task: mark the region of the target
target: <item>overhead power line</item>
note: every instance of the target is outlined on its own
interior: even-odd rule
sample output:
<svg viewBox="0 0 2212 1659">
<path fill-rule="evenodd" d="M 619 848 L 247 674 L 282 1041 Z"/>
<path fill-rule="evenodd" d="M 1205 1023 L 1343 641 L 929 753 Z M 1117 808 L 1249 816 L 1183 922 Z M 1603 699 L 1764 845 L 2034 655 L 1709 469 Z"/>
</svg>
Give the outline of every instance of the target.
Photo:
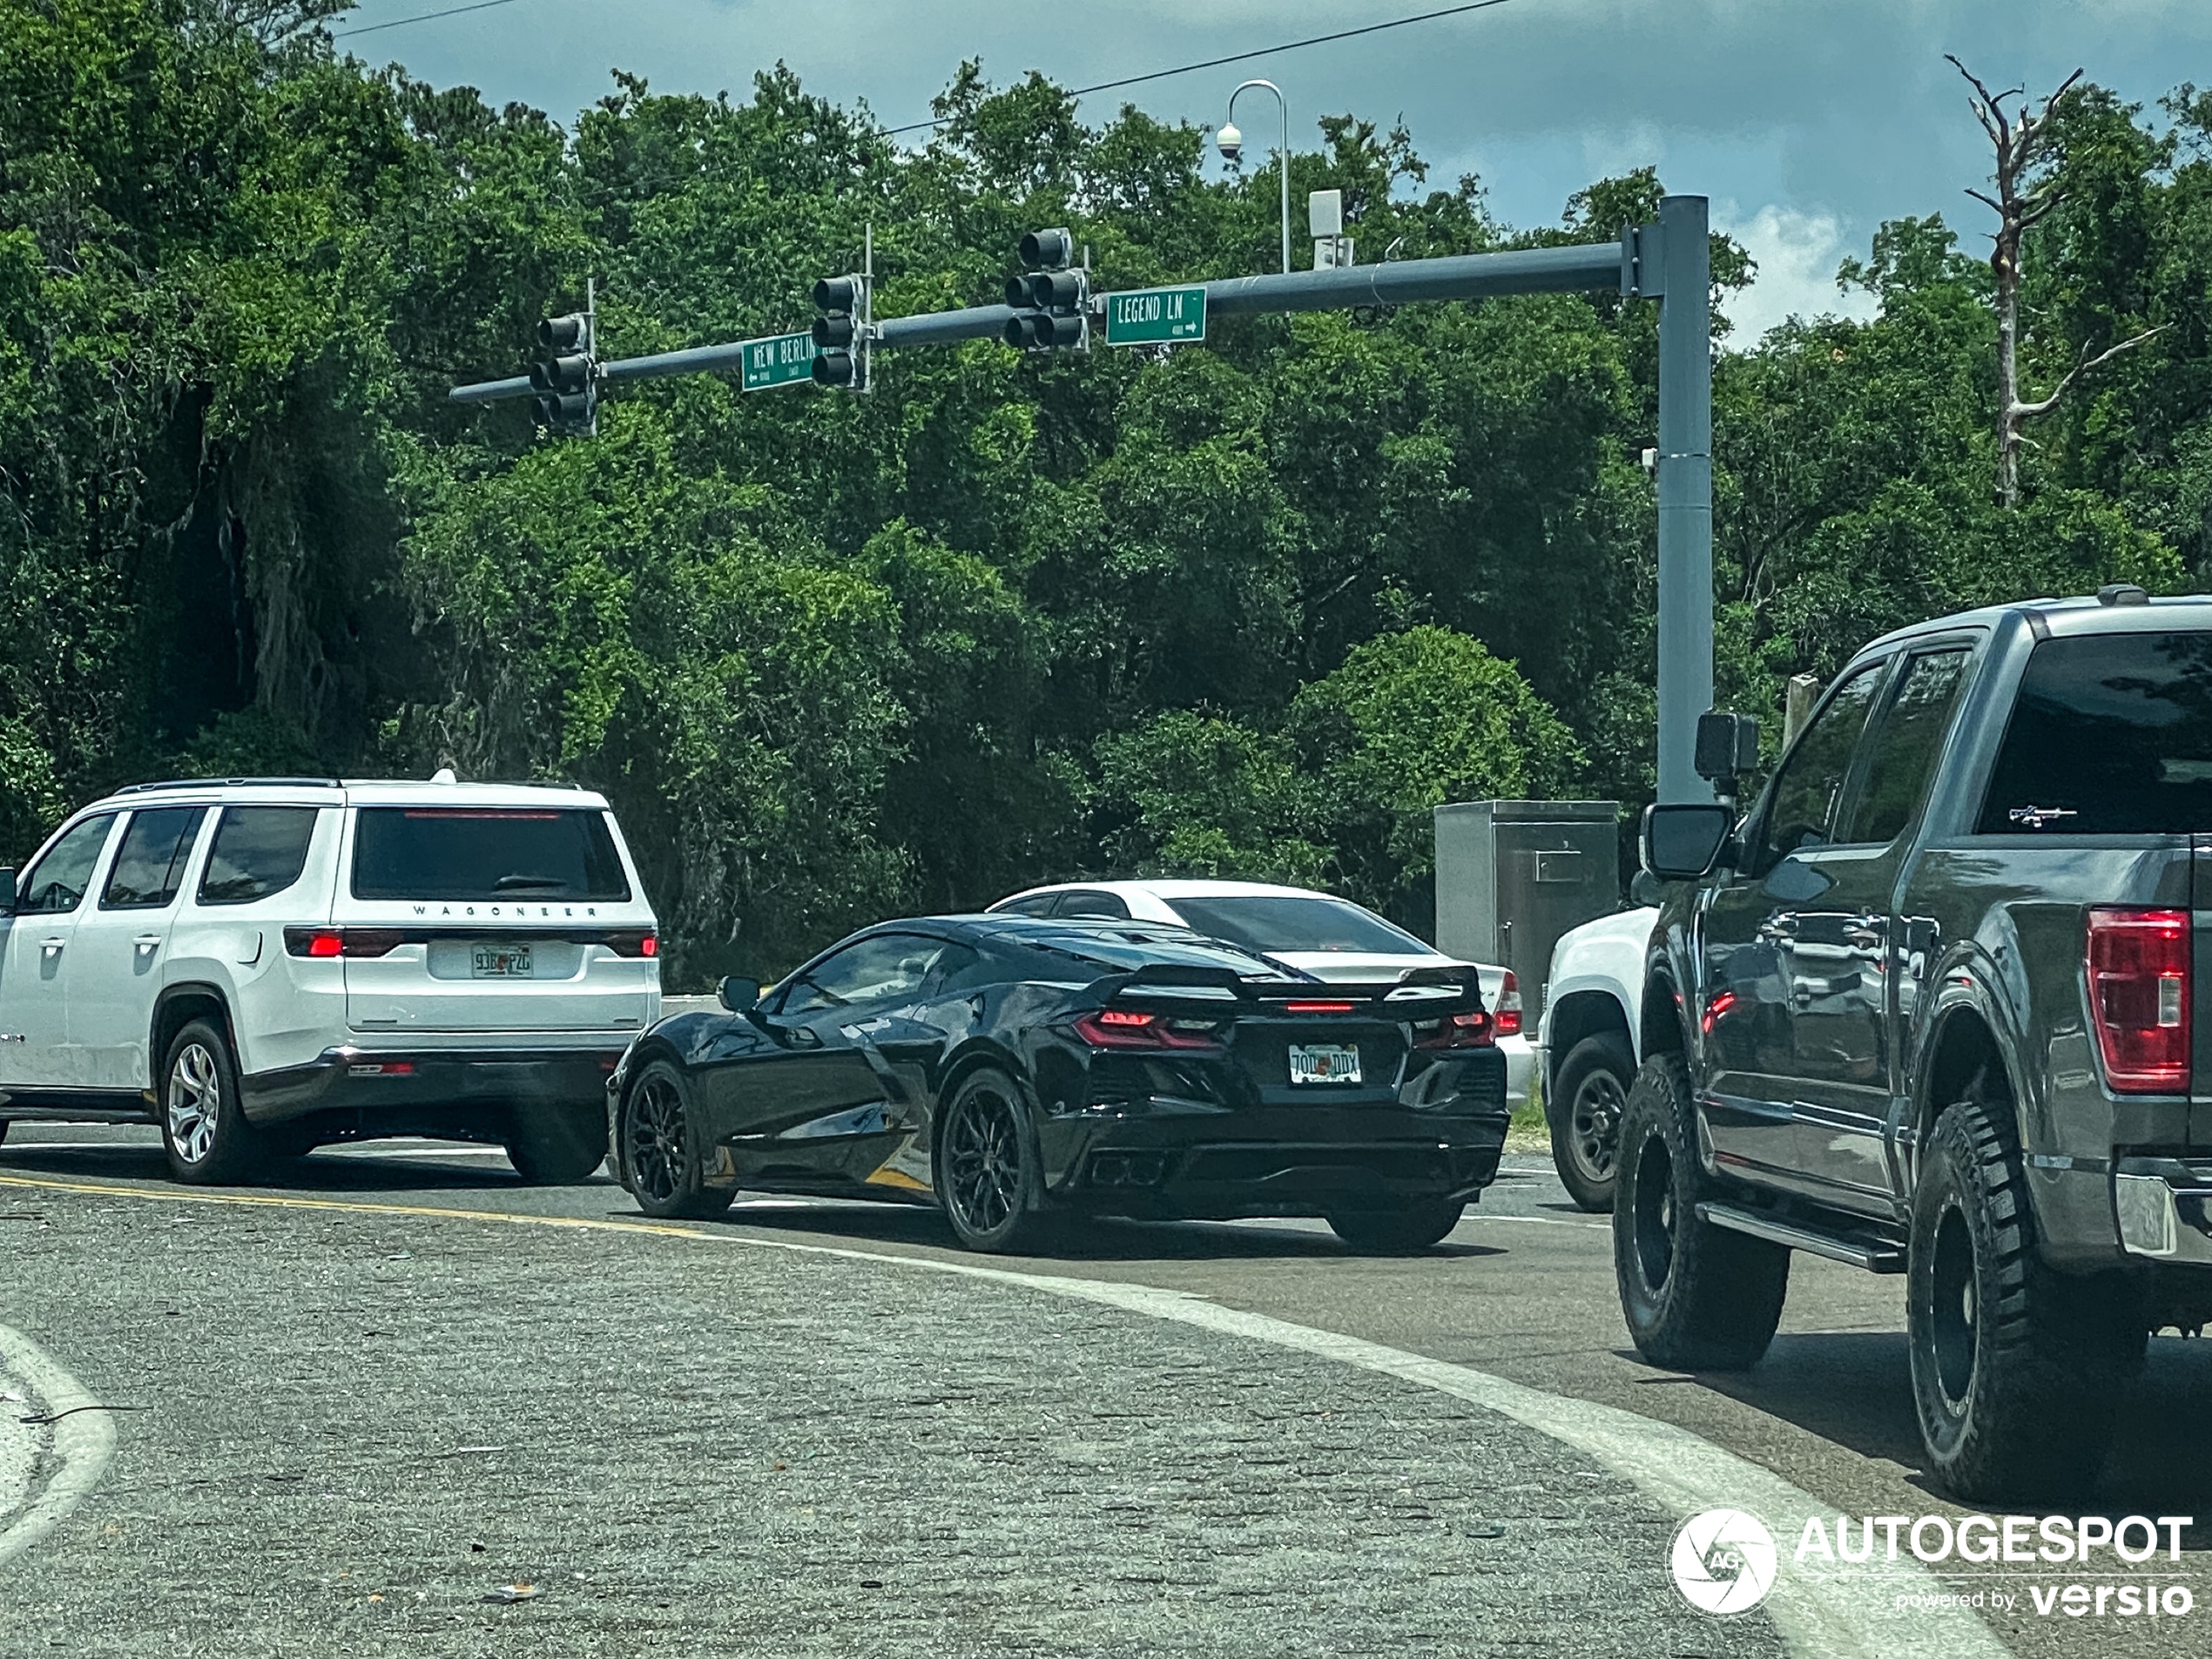
<svg viewBox="0 0 2212 1659">
<path fill-rule="evenodd" d="M 1468 3 L 1223 56 L 1071 90 L 1072 98 L 1136 85 L 1193 71 L 1238 63 L 1273 54 L 1337 41 L 1487 9 L 1507 3 L 1509 0 L 1473 0 Z M 940 118 L 886 130 L 888 135 L 934 129 L 953 118 Z"/>
<path fill-rule="evenodd" d="M 332 31 L 333 38 L 345 38 L 513 3 L 515 0 L 475 0 L 475 3 L 464 4 L 355 28 Z"/>
</svg>

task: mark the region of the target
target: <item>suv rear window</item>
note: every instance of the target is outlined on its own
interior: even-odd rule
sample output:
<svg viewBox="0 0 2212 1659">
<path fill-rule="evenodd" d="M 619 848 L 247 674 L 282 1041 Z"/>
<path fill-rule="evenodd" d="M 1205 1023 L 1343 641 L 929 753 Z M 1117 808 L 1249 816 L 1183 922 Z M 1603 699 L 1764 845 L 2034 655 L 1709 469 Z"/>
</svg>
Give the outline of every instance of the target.
<svg viewBox="0 0 2212 1659">
<path fill-rule="evenodd" d="M 2212 632 L 2104 635 L 2047 639 L 2032 656 L 1977 827 L 1984 834 L 2161 834 L 2212 830 Z"/>
<path fill-rule="evenodd" d="M 301 875 L 319 813 L 318 808 L 287 806 L 235 806 L 226 809 L 217 827 L 198 892 L 199 905 L 214 906 L 255 902 L 289 888 Z"/>
<path fill-rule="evenodd" d="M 631 897 L 630 887 L 603 813 L 592 810 L 419 807 L 365 807 L 359 810 L 351 888 L 355 899 L 483 901 L 567 900 L 624 901 Z"/>
</svg>

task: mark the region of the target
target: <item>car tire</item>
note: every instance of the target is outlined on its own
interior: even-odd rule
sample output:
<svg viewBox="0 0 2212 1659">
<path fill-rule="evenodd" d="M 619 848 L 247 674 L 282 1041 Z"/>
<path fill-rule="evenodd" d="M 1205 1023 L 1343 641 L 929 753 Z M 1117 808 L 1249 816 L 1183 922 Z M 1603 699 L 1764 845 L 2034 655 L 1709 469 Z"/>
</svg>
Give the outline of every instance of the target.
<svg viewBox="0 0 2212 1659">
<path fill-rule="evenodd" d="M 1622 1121 L 1613 1227 L 1616 1283 L 1632 1341 L 1647 1361 L 1671 1369 L 1737 1370 L 1756 1364 L 1770 1345 L 1786 1298 L 1791 1253 L 1787 1247 L 1715 1226 L 1698 1216 L 1696 1206 L 1717 1193 L 1699 1160 L 1693 1106 L 1685 1062 L 1680 1055 L 1660 1055 L 1648 1061 L 1638 1073 Z"/>
<path fill-rule="evenodd" d="M 244 1116 L 237 1067 L 226 1034 L 215 1022 L 201 1019 L 189 1022 L 173 1036 L 163 1062 L 158 1095 L 162 1137 L 172 1176 L 179 1181 L 197 1184 L 235 1184 L 250 1179 L 264 1166 L 267 1150 L 262 1136 Z"/>
<path fill-rule="evenodd" d="M 1571 1199 L 1586 1212 L 1608 1212 L 1613 1208 L 1619 1130 L 1637 1069 L 1624 1034 L 1606 1031 L 1583 1039 L 1570 1049 L 1557 1071 L 1557 1099 L 1545 1102 L 1556 1170 Z"/>
<path fill-rule="evenodd" d="M 968 1073 L 938 1114 L 934 1140 L 935 1191 L 957 1242 L 971 1251 L 1008 1254 L 1032 1244 L 1047 1231 L 1041 1211 L 1042 1180 L 1038 1142 L 1022 1088 L 1011 1076 L 992 1067 Z"/>
<path fill-rule="evenodd" d="M 619 1121 L 619 1154 L 632 1194 L 643 1213 L 656 1219 L 711 1219 L 725 1213 L 737 1196 L 736 1188 L 707 1185 L 708 1150 L 690 1108 L 689 1091 L 679 1071 L 666 1061 L 653 1061 L 643 1069 L 623 1101 Z"/>
<path fill-rule="evenodd" d="M 0 1143 L 3 1143 L 6 1139 L 11 1120 L 0 1119 Z"/>
<path fill-rule="evenodd" d="M 1967 1504 L 2013 1496 L 2072 1494 L 2093 1485 L 2111 1433 L 2114 1396 L 2143 1359 L 2148 1321 L 2125 1285 L 2058 1274 L 2038 1256 L 2022 1163 L 2001 1109 L 1990 1103 L 1979 1078 L 1966 1097 L 1944 1109 L 1921 1150 L 1912 1209 L 1907 1271 L 1907 1322 L 1912 1391 L 1932 1478 L 1949 1494 Z"/>
<path fill-rule="evenodd" d="M 604 1109 L 536 1105 L 515 1109 L 503 1145 L 511 1164 L 526 1183 L 535 1185 L 571 1184 L 581 1182 L 597 1170 L 606 1157 L 609 1143 Z"/>
<path fill-rule="evenodd" d="M 1357 1252 L 1386 1255 L 1414 1254 L 1430 1250 L 1448 1236 L 1460 1221 L 1466 1206 L 1464 1201 L 1420 1204 L 1396 1211 L 1348 1211 L 1332 1213 L 1327 1217 L 1330 1227 L 1345 1244 Z"/>
</svg>

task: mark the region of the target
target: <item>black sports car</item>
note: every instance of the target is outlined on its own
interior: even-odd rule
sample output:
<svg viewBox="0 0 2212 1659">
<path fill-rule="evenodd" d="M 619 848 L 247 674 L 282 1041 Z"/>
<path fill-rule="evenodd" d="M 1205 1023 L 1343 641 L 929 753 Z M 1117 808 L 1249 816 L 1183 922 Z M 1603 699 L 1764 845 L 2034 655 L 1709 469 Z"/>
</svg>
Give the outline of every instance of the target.
<svg viewBox="0 0 2212 1659">
<path fill-rule="evenodd" d="M 1325 983 L 1263 957 L 1177 927 L 993 914 L 888 921 L 844 940 L 763 995 L 752 981 L 724 981 L 725 1012 L 667 1017 L 636 1040 L 609 1083 L 615 1173 L 650 1216 L 700 1217 L 722 1212 L 740 1188 L 938 1204 L 963 1244 L 986 1251 L 1016 1249 L 1049 1211 L 1185 1218 L 1318 1214 L 1355 1247 L 1420 1250 L 1441 1239 L 1494 1175 L 1507 1127 L 1506 1070 L 1473 968 L 1438 966 L 1377 984 Z"/>
</svg>

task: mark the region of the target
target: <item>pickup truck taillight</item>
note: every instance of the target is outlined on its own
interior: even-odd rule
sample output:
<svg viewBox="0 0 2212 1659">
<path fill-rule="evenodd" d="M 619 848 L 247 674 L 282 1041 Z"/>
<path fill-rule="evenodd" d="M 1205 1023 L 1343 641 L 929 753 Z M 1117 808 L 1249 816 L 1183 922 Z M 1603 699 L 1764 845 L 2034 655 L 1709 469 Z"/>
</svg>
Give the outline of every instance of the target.
<svg viewBox="0 0 2212 1659">
<path fill-rule="evenodd" d="M 1523 1005 L 1516 974 L 1510 969 L 1504 973 L 1498 1006 L 1494 1016 L 1494 1035 L 1500 1038 L 1520 1035 L 1523 1025 Z"/>
<path fill-rule="evenodd" d="M 2093 907 L 2088 914 L 2087 944 L 2087 981 L 2092 1015 L 2108 1083 L 2114 1092 L 2135 1094 L 2184 1094 L 2189 1088 L 2191 1056 L 2192 916 L 2181 910 Z"/>
</svg>

